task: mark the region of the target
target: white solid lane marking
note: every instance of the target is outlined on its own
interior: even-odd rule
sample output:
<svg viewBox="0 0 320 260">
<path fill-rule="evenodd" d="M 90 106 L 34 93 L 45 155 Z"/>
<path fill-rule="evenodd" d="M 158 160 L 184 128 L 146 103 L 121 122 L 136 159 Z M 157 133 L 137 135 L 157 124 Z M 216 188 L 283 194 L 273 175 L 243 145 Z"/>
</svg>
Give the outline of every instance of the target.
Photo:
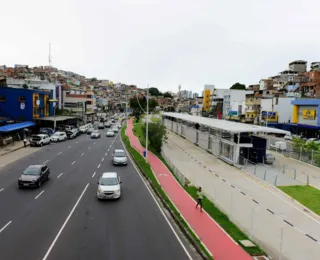
<svg viewBox="0 0 320 260">
<path fill-rule="evenodd" d="M 96 167 L 99 168 L 100 168 L 101 164 L 100 164 Z"/>
<path fill-rule="evenodd" d="M 4 227 L 0 229 L 0 233 L 12 223 L 12 221 L 9 221 Z"/>
<path fill-rule="evenodd" d="M 96 173 L 95 171 L 92 176 L 93 179 Z"/>
<path fill-rule="evenodd" d="M 43 190 L 34 198 L 37 199 L 40 197 L 43 192 L 44 194 L 44 190 Z"/>
<path fill-rule="evenodd" d="M 1 190 L 0 188 L 0 192 L 1 192 L 5 189 L 3 187 Z"/>
<path fill-rule="evenodd" d="M 71 146 L 67 147 L 70 148 L 71 148 Z"/>
<path fill-rule="evenodd" d="M 172 225 L 165 214 L 163 210 L 159 204 L 157 200 L 148 186 L 146 182 L 141 175 L 138 170 L 127 150 L 123 143 L 123 142 L 120 138 L 123 148 L 125 149 L 128 156 L 138 175 L 142 181 L 152 197 L 159 209 L 166 221 L 172 231 L 183 249 L 189 259 L 191 260 L 193 259 L 178 235 L 174 229 Z"/>
<path fill-rule="evenodd" d="M 91 148 L 92 147 L 87 148 L 90 150 Z"/>
<path fill-rule="evenodd" d="M 56 155 L 58 155 L 62 154 L 62 152 L 60 152 Z"/>
<path fill-rule="evenodd" d="M 60 173 L 57 177 L 57 178 L 61 178 L 59 177 L 63 175 L 63 173 Z"/>
<path fill-rule="evenodd" d="M 101 160 L 103 163 L 104 159 L 104 158 L 102 158 Z"/>
<path fill-rule="evenodd" d="M 45 164 L 49 162 L 49 160 L 46 160 L 46 161 L 42 163 Z"/>
<path fill-rule="evenodd" d="M 80 155 L 83 156 L 85 154 L 83 153 Z"/>
<path fill-rule="evenodd" d="M 70 165 L 74 165 L 76 161 L 75 161 Z"/>
<path fill-rule="evenodd" d="M 48 257 L 54 246 L 62 232 L 69 220 L 74 212 L 76 208 L 80 202 L 80 201 L 87 189 L 89 185 L 89 183 L 88 182 L 84 189 L 70 213 L 60 229 L 58 233 L 50 246 L 48 250 L 43 258 L 43 260 L 46 260 Z"/>
</svg>

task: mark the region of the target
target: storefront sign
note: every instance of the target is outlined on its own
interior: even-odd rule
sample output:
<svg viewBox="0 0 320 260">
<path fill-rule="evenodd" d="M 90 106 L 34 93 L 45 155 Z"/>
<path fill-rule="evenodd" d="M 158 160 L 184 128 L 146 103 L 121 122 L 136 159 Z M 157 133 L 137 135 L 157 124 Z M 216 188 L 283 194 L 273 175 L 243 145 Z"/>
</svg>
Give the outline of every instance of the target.
<svg viewBox="0 0 320 260">
<path fill-rule="evenodd" d="M 25 103 L 21 102 L 23 103 L 20 103 L 20 109 L 23 110 L 25 109 Z"/>
<path fill-rule="evenodd" d="M 271 121 L 272 120 L 276 120 L 277 118 L 277 112 L 272 112 L 262 111 L 262 118 L 263 120 L 267 120 Z"/>
<path fill-rule="evenodd" d="M 316 119 L 315 118 L 316 112 L 315 110 L 311 110 L 307 109 L 302 111 L 302 115 L 303 119 L 312 120 Z"/>
</svg>

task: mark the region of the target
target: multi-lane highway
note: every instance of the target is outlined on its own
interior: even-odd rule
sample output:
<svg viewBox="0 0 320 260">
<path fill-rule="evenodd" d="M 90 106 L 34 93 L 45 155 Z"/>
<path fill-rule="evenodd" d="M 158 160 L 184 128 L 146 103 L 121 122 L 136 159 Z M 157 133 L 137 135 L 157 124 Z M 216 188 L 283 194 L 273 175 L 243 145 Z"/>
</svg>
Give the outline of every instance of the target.
<svg viewBox="0 0 320 260">
<path fill-rule="evenodd" d="M 123 148 L 119 135 L 108 138 L 104 137 L 106 130 L 101 130 L 101 139 L 91 139 L 85 134 L 75 139 L 47 146 L 34 153 L 4 167 L 0 171 L 0 260 L 75 259 L 180 259 L 190 259 L 195 256 L 191 249 L 162 211 L 130 161 L 127 166 L 116 167 L 111 162 L 113 148 Z M 96 196 L 97 182 L 102 173 L 115 170 L 121 176 L 123 197 L 118 201 L 98 201 Z M 18 178 L 23 170 L 30 165 L 46 163 L 49 167 L 52 177 L 39 188 L 29 189 L 19 189 L 17 183 Z"/>
</svg>

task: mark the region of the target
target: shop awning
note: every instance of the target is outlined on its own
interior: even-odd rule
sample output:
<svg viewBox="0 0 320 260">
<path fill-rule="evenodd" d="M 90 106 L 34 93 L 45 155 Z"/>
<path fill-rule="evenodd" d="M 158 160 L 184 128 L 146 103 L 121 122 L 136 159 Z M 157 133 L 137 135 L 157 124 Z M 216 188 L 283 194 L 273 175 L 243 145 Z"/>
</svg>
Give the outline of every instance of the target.
<svg viewBox="0 0 320 260">
<path fill-rule="evenodd" d="M 6 133 L 18 130 L 32 126 L 34 126 L 34 123 L 30 121 L 26 121 L 28 122 L 17 123 L 15 124 L 11 124 L 3 126 L 0 127 L 0 133 Z"/>
</svg>

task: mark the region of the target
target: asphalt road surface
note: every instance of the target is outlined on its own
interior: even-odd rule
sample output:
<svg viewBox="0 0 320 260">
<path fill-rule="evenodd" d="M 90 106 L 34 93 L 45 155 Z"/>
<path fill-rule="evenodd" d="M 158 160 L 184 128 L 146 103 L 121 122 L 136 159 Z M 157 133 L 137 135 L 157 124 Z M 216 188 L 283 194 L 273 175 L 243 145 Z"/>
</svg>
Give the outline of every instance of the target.
<svg viewBox="0 0 320 260">
<path fill-rule="evenodd" d="M 0 260 L 76 259 L 117 259 L 121 260 L 132 259 L 148 260 L 153 259 L 191 259 L 192 253 L 182 238 L 162 212 L 141 178 L 129 160 L 127 166 L 113 166 L 111 162 L 113 148 L 123 148 L 119 136 L 105 138 L 105 130 L 100 130 L 102 134 L 101 139 L 91 139 L 86 135 L 79 136 L 75 139 L 55 144 L 51 144 L 32 154 L 6 166 L 0 170 Z M 96 196 L 97 182 L 102 172 L 117 171 L 122 181 L 122 198 L 117 201 L 98 201 Z M 23 170 L 30 165 L 46 163 L 51 171 L 50 181 L 44 183 L 40 188 L 24 189 L 18 189 L 17 180 Z"/>
</svg>

